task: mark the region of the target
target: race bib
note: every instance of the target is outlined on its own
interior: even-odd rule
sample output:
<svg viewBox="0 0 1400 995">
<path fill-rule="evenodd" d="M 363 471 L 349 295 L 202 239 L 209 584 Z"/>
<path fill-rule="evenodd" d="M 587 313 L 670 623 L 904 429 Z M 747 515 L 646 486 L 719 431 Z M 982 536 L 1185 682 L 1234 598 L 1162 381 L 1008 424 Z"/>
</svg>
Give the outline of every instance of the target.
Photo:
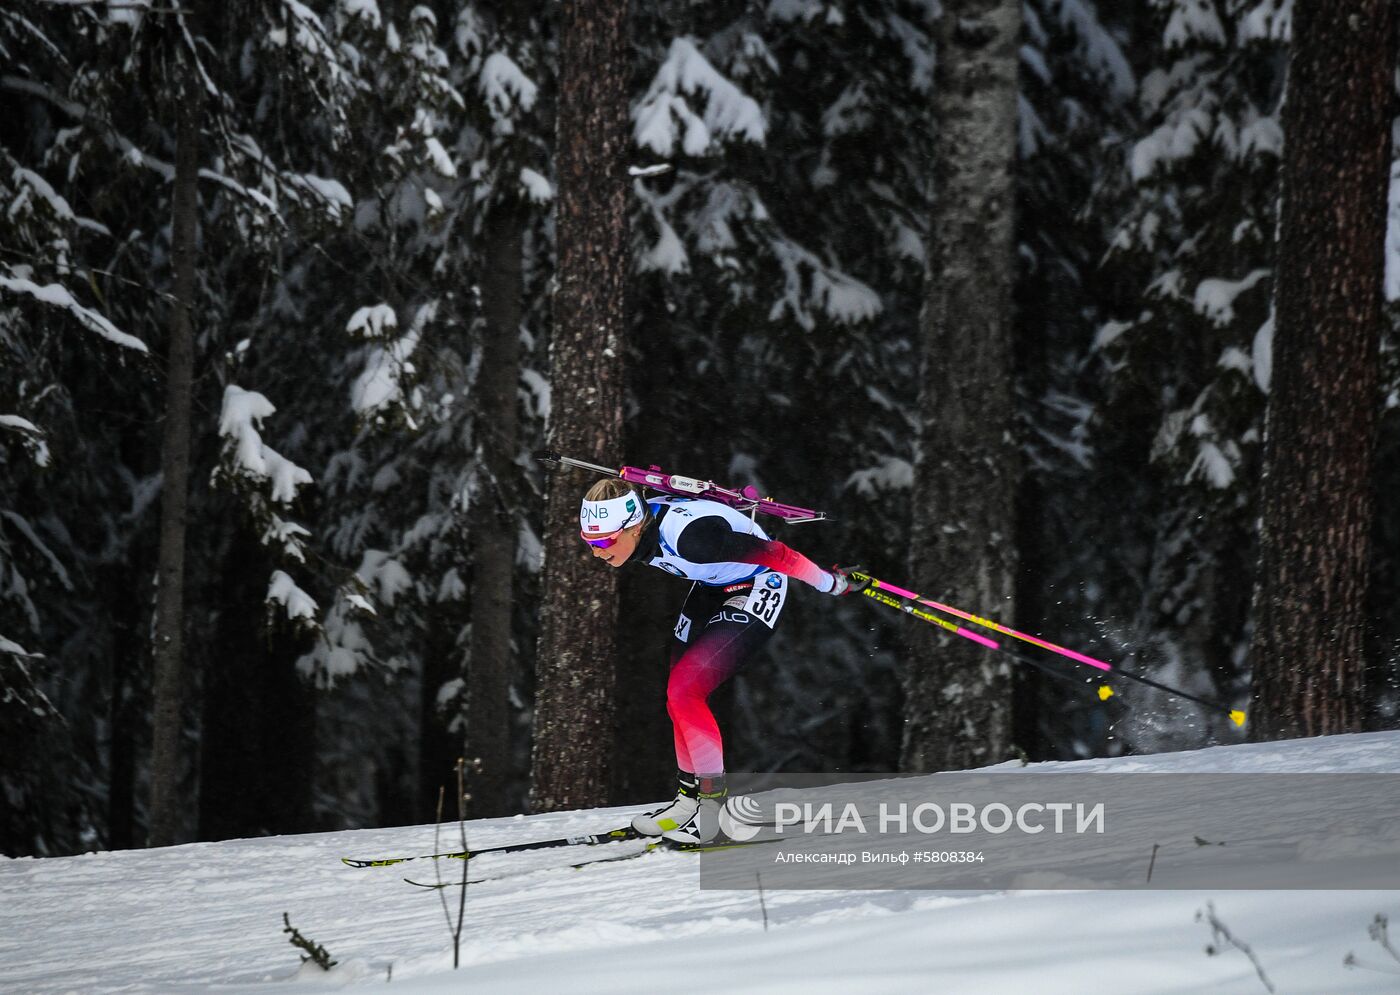
<svg viewBox="0 0 1400 995">
<path fill-rule="evenodd" d="M 787 591 L 787 577 L 780 573 L 769 571 L 754 577 L 753 587 L 744 608 L 770 628 L 774 626 L 783 606 Z"/>
</svg>

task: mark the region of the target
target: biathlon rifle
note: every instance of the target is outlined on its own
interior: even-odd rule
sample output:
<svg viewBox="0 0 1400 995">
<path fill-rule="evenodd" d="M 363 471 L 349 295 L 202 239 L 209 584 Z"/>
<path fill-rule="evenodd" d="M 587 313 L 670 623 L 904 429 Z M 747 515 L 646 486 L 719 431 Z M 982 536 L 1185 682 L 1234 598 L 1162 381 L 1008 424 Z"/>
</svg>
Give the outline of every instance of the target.
<svg viewBox="0 0 1400 995">
<path fill-rule="evenodd" d="M 535 453 L 535 458 L 553 469 L 567 467 L 586 470 L 620 478 L 630 483 L 663 493 L 684 497 L 698 497 L 724 504 L 738 511 L 751 515 L 761 513 L 779 518 L 791 524 L 830 520 L 825 512 L 784 504 L 760 495 L 756 488 L 750 485 L 738 490 L 722 486 L 713 482 L 667 472 L 654 465 L 646 469 L 628 466 L 616 469 L 565 456 L 548 450 Z"/>
</svg>

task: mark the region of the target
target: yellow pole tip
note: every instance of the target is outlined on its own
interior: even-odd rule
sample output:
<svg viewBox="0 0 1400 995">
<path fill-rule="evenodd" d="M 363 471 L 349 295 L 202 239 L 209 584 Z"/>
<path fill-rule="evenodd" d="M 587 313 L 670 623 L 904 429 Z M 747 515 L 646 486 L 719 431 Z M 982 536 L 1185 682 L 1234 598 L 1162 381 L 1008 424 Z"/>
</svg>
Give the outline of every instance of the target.
<svg viewBox="0 0 1400 995">
<path fill-rule="evenodd" d="M 1105 701 L 1114 695 L 1114 692 L 1112 688 L 1106 685 L 1101 685 L 1098 689 L 1098 695 L 1100 699 Z"/>
<path fill-rule="evenodd" d="M 1241 710 L 1233 710 L 1228 713 L 1230 718 L 1238 727 L 1243 727 L 1246 720 L 1246 713 Z"/>
</svg>

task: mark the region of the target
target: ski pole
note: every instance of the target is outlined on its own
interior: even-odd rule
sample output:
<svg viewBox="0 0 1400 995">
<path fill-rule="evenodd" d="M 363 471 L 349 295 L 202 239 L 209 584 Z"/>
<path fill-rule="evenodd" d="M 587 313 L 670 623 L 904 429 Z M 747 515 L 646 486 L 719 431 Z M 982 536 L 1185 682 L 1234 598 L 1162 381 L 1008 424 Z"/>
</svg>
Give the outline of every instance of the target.
<svg viewBox="0 0 1400 995">
<path fill-rule="evenodd" d="M 1010 628 L 993 621 L 938 602 L 861 572 L 853 572 L 851 577 L 868 583 L 866 590 L 882 590 L 994 631 L 1026 642 L 1105 672 L 1109 672 L 1193 702 L 1209 709 L 1227 715 L 1238 727 L 1245 725 L 1246 713 L 1242 710 L 1232 709 L 1220 702 L 1206 699 L 1137 674 L 1118 669 L 1106 662 Z"/>
<path fill-rule="evenodd" d="M 862 590 L 862 593 L 880 603 L 896 609 L 920 619 L 937 625 L 948 631 L 992 649 L 1003 649 L 998 642 L 961 627 L 950 621 L 939 617 L 880 591 L 873 584 Z"/>
<path fill-rule="evenodd" d="M 1048 675 L 1078 685 L 1082 683 L 1065 672 L 1055 670 L 1041 662 L 1018 653 L 988 638 L 972 632 L 949 621 L 881 591 L 872 584 L 862 589 L 861 593 L 875 601 L 921 620 L 937 625 L 952 633 L 962 636 L 988 648 L 998 650 L 1019 662 L 1033 667 Z M 1100 700 L 1106 700 L 1115 694 L 1110 686 L 1101 683 L 1094 686 Z"/>
<path fill-rule="evenodd" d="M 867 575 L 854 575 L 868 581 L 872 587 L 881 588 L 901 597 L 906 598 L 948 614 L 1051 651 L 1103 671 L 1114 671 L 1113 666 L 1105 662 L 1003 626 L 991 620 L 970 614 Z"/>
</svg>

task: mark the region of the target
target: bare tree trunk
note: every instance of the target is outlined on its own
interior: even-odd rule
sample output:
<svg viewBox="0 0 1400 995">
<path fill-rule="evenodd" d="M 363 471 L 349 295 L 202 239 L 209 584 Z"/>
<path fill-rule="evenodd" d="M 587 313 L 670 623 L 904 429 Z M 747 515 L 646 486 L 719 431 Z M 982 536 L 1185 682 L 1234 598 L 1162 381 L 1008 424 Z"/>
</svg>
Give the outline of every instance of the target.
<svg viewBox="0 0 1400 995">
<path fill-rule="evenodd" d="M 1014 265 L 1012 173 L 1017 105 L 1016 80 L 1020 0 L 948 0 L 939 27 L 939 75 L 935 95 L 934 196 L 920 389 L 921 442 L 916 461 L 911 574 L 942 600 L 993 617 L 1013 616 L 1016 456 L 1013 439 L 1012 280 Z M 906 771 L 957 769 L 1004 759 L 1009 750 L 1012 684 L 1007 664 L 968 641 L 940 637 L 932 627 L 915 635 L 906 678 L 906 721 L 901 763 Z"/>
<path fill-rule="evenodd" d="M 172 265 L 174 273 L 167 364 L 167 400 L 162 445 L 162 488 L 155 629 L 151 790 L 148 837 L 151 846 L 170 845 L 178 840 L 185 822 L 179 790 L 185 766 L 181 750 L 184 661 L 183 631 L 184 623 L 185 552 L 188 497 L 193 346 L 191 312 L 195 283 L 198 169 L 200 114 L 203 93 L 191 66 L 181 64 L 182 91 L 177 103 L 177 142 L 172 211 Z"/>
<path fill-rule="evenodd" d="M 1255 591 L 1255 638 L 1250 652 L 1254 700 L 1250 731 L 1256 741 L 1359 731 L 1365 722 L 1364 634 L 1372 516 L 1372 476 L 1378 411 L 1378 359 L 1391 142 L 1395 22 L 1391 0 L 1323 0 L 1294 6 L 1292 50 L 1282 117 L 1285 138 L 1277 261 L 1272 379 L 1264 455 L 1259 579 Z"/>
<path fill-rule="evenodd" d="M 549 439 L 554 450 L 606 463 L 622 443 L 626 284 L 629 268 L 626 209 L 628 140 L 626 0 L 565 0 L 560 5 L 560 74 L 556 132 L 557 210 L 557 265 L 551 357 L 552 409 Z M 598 805 L 608 800 L 615 677 L 616 576 L 592 560 L 578 539 L 577 518 L 581 490 L 577 479 L 561 474 L 550 478 L 545 539 L 545 601 L 536 667 L 537 681 L 533 761 L 532 804 L 537 811 Z"/>
<path fill-rule="evenodd" d="M 486 326 L 477 392 L 478 412 L 478 480 L 470 526 L 475 560 L 471 583 L 471 631 L 466 719 L 467 757 L 479 761 L 470 785 L 473 812 L 481 818 L 518 812 L 517 800 L 509 799 L 512 752 L 510 688 L 516 677 L 512 647 L 513 582 L 519 525 L 512 481 L 516 473 L 520 337 L 522 313 L 522 244 L 526 215 L 519 205 L 504 205 L 494 210 L 490 227 L 493 237 L 481 290 Z"/>
</svg>

